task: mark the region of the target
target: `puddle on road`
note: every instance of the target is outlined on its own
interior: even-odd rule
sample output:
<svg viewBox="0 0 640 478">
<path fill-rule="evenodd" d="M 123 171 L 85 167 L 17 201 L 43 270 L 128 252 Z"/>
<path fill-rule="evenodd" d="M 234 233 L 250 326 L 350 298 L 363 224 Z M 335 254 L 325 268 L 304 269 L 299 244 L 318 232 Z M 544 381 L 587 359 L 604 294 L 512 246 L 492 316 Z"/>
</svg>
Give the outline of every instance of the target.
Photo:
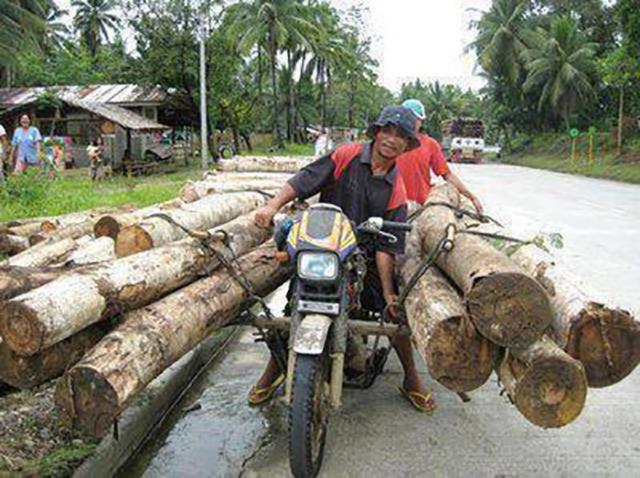
<svg viewBox="0 0 640 478">
<path fill-rule="evenodd" d="M 248 391 L 257 379 L 268 357 L 267 346 L 256 346 L 253 341 L 252 330 L 239 330 L 239 335 L 222 353 L 189 390 L 159 430 L 134 459 L 123 467 L 118 476 L 123 477 L 176 477 L 239 476 L 246 460 L 270 441 L 272 434 L 283 434 L 278 428 L 283 421 L 281 417 L 282 409 L 278 404 L 256 408 L 248 407 L 246 401 Z M 268 301 L 274 312 L 279 313 L 285 303 L 286 285 L 274 293 Z"/>
</svg>

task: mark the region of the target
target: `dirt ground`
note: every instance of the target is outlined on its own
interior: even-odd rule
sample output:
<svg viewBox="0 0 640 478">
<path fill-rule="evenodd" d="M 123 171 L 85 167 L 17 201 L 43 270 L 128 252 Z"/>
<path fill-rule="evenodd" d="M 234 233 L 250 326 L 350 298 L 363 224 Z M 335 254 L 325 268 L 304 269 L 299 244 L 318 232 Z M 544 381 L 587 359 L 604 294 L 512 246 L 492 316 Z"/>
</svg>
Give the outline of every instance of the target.
<svg viewBox="0 0 640 478">
<path fill-rule="evenodd" d="M 80 462 L 94 450 L 96 441 L 70 431 L 59 423 L 59 417 L 55 409 L 53 397 L 56 382 L 28 391 L 19 391 L 0 387 L 0 476 L 21 476 L 60 477 L 69 476 Z"/>
</svg>

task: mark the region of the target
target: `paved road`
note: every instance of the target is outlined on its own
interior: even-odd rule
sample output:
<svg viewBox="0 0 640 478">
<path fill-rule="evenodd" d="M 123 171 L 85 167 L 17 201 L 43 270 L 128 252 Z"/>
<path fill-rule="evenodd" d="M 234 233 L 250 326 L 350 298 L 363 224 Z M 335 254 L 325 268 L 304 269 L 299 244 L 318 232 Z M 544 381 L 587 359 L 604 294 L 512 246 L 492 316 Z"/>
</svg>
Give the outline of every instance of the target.
<svg viewBox="0 0 640 478">
<path fill-rule="evenodd" d="M 394 389 L 401 381 L 400 367 L 395 359 L 370 391 L 346 390 L 344 409 L 332 419 L 322 477 L 429 476 L 624 476 L 637 476 L 640 471 L 640 375 L 638 371 L 614 387 L 590 390 L 585 410 L 577 421 L 559 430 L 541 430 L 526 422 L 501 394 L 494 378 L 472 394 L 472 401 L 466 404 L 424 375 L 434 392 L 440 409 L 430 418 L 413 412 Z M 456 166 L 461 176 L 483 200 L 488 212 L 508 224 L 510 230 L 527 237 L 541 231 L 563 233 L 566 247 L 557 254 L 596 291 L 608 299 L 637 313 L 640 309 L 640 187 L 508 166 L 475 166 Z M 278 402 L 259 410 L 245 406 L 245 394 L 257 376 L 266 351 L 259 345 L 253 345 L 249 331 L 244 331 L 181 405 L 183 411 L 197 402 L 201 409 L 176 414 L 172 424 L 125 473 L 134 476 L 159 477 L 201 477 L 208 476 L 287 477 L 286 409 Z M 281 293 L 273 302 L 282 303 Z"/>
</svg>

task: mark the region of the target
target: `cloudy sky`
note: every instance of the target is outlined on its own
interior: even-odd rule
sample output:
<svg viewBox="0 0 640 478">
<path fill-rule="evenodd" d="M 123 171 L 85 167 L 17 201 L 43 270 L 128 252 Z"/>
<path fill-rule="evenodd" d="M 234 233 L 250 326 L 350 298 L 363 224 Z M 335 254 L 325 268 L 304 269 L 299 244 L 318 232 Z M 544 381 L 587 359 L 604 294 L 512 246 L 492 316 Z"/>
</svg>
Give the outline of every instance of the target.
<svg viewBox="0 0 640 478">
<path fill-rule="evenodd" d="M 373 47 L 374 56 L 380 62 L 379 73 L 381 82 L 396 92 L 404 81 L 411 81 L 417 78 L 427 81 L 439 80 L 443 82 L 455 83 L 461 86 L 477 88 L 482 85 L 482 80 L 473 73 L 476 58 L 471 54 L 464 54 L 464 47 L 473 40 L 473 32 L 468 29 L 469 21 L 477 15 L 470 10 L 475 9 L 486 10 L 489 6 L 492 0 L 331 0 L 337 7 L 342 8 L 360 4 L 368 8 L 365 19 L 374 42 Z M 69 8 L 70 0 L 56 0 L 58 4 L 64 8 Z"/>
</svg>

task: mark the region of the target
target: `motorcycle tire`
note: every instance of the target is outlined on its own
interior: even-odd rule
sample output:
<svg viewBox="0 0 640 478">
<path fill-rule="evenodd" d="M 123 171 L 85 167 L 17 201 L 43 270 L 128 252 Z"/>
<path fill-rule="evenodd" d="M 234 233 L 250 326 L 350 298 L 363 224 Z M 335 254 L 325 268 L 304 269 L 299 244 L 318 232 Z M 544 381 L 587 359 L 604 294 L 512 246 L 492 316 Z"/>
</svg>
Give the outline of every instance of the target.
<svg viewBox="0 0 640 478">
<path fill-rule="evenodd" d="M 325 384 L 328 376 L 329 362 L 325 356 L 298 355 L 296 359 L 289 419 L 289 451 L 290 467 L 294 478 L 311 478 L 316 477 L 320 470 L 322 463 L 328 422 L 329 406 Z"/>
</svg>

